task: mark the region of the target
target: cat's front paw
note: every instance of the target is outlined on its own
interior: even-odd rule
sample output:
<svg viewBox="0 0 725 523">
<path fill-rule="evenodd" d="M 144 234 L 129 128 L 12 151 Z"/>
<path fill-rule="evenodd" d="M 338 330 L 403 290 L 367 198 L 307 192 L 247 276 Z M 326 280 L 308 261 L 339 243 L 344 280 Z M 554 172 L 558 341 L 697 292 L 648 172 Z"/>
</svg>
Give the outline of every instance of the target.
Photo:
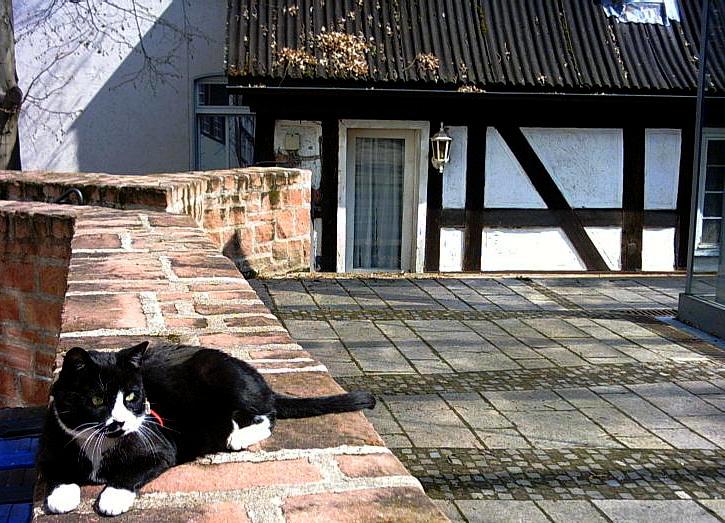
<svg viewBox="0 0 725 523">
<path fill-rule="evenodd" d="M 110 486 L 105 488 L 99 497 L 97 506 L 100 513 L 107 516 L 115 516 L 126 512 L 131 508 L 136 496 L 135 492 L 124 489 L 118 489 Z"/>
<path fill-rule="evenodd" d="M 246 449 L 252 445 L 261 441 L 271 436 L 271 423 L 268 416 L 256 416 L 252 424 L 248 426 L 240 428 L 236 421 L 232 420 L 233 429 L 227 439 L 226 443 L 229 450 L 238 451 Z"/>
<path fill-rule="evenodd" d="M 54 488 L 52 492 L 46 499 L 46 505 L 49 512 L 56 513 L 65 513 L 75 509 L 80 504 L 80 487 L 76 484 L 61 484 Z"/>
</svg>

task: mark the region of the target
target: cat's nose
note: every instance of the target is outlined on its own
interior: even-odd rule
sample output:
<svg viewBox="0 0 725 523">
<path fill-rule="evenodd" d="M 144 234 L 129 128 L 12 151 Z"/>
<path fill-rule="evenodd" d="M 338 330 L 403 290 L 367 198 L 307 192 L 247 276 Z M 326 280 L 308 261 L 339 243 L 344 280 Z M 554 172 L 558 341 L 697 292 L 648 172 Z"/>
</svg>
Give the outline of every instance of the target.
<svg viewBox="0 0 725 523">
<path fill-rule="evenodd" d="M 107 425 L 108 431 L 112 433 L 123 429 L 125 423 L 113 420 L 108 426 Z"/>
</svg>

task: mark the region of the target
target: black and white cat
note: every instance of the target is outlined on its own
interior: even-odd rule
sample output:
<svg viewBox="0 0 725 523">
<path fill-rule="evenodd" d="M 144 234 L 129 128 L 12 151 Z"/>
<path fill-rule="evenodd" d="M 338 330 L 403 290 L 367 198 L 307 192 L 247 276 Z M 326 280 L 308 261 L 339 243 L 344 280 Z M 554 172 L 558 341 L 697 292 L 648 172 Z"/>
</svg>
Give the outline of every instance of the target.
<svg viewBox="0 0 725 523">
<path fill-rule="evenodd" d="M 244 449 L 270 436 L 276 419 L 310 417 L 330 413 L 348 412 L 375 407 L 375 400 L 367 391 L 315 398 L 297 398 L 274 393 L 258 372 L 248 364 L 217 350 L 181 345 L 150 346 L 145 342 L 115 353 L 91 351 L 76 347 L 66 353 L 60 374 L 51 391 L 51 400 L 38 459 L 40 473 L 47 486 L 46 510 L 55 514 L 74 510 L 80 502 L 80 484 L 106 484 L 97 501 L 97 510 L 104 515 L 117 515 L 130 510 L 139 488 L 173 466 L 212 452 Z"/>
</svg>

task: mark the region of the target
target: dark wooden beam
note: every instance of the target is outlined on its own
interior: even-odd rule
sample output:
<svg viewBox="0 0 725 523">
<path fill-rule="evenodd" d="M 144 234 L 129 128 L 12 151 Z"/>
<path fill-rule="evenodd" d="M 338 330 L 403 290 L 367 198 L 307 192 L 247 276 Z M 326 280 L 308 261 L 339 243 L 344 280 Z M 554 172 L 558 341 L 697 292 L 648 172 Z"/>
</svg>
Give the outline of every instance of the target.
<svg viewBox="0 0 725 523">
<path fill-rule="evenodd" d="M 462 270 L 467 271 L 481 271 L 482 244 L 482 224 L 484 204 L 485 175 L 486 135 L 486 126 L 479 123 L 468 125 L 467 134 L 467 152 L 465 219 L 465 225 Z"/>
<path fill-rule="evenodd" d="M 690 233 L 689 229 L 691 209 L 693 168 L 695 141 L 695 124 L 694 120 L 682 129 L 682 137 L 677 200 L 677 212 L 679 219 L 676 228 L 675 242 L 676 248 L 676 268 L 686 268 L 687 263 Z"/>
<path fill-rule="evenodd" d="M 322 229 L 320 266 L 322 271 L 336 272 L 337 240 L 337 204 L 338 182 L 338 149 L 339 139 L 337 119 L 324 119 L 322 123 L 321 168 L 321 177 L 320 184 L 322 215 Z"/>
<path fill-rule="evenodd" d="M 561 211 L 562 220 L 560 225 L 588 270 L 601 271 L 608 271 L 609 269 L 606 263 L 591 239 L 586 232 L 583 225 L 552 178 L 521 130 L 517 127 L 509 125 L 496 127 L 502 137 L 523 168 L 535 188 L 550 210 Z"/>
<path fill-rule="evenodd" d="M 440 268 L 440 224 L 442 205 L 442 176 L 437 170 L 433 168 L 427 157 L 428 169 L 427 200 L 426 231 L 424 269 L 425 272 L 438 272 Z M 430 120 L 430 136 L 432 137 L 439 129 L 440 120 Z"/>
<path fill-rule="evenodd" d="M 469 213 L 462 209 L 443 209 L 441 217 L 441 227 L 450 228 L 465 228 L 469 221 L 470 216 L 483 227 L 505 227 L 524 228 L 547 227 L 559 227 L 567 218 L 569 211 L 559 211 L 547 209 L 512 209 L 487 209 Z M 622 209 L 598 208 L 596 209 L 575 209 L 574 212 L 584 227 L 622 227 Z M 643 213 L 643 224 L 648 227 L 675 227 L 679 222 L 677 210 L 650 210 Z"/>
<path fill-rule="evenodd" d="M 255 117 L 254 162 L 260 165 L 273 165 L 275 160 L 274 143 L 275 117 L 268 113 L 257 113 Z"/>
<path fill-rule="evenodd" d="M 645 128 L 638 126 L 632 126 L 623 128 L 623 180 L 622 213 L 621 260 L 621 270 L 626 271 L 640 271 L 642 267 L 642 244 L 644 220 L 645 152 Z"/>
</svg>

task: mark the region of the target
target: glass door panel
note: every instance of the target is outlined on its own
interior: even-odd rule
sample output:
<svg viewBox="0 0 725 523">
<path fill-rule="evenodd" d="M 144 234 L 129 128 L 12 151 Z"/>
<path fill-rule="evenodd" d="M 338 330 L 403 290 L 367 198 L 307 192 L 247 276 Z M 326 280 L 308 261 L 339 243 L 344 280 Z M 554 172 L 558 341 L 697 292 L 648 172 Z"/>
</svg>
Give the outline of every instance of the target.
<svg viewBox="0 0 725 523">
<path fill-rule="evenodd" d="M 352 259 L 353 269 L 380 270 L 400 270 L 402 237 L 405 154 L 405 138 L 356 137 L 354 145 L 354 188 L 353 243 Z"/>
</svg>

